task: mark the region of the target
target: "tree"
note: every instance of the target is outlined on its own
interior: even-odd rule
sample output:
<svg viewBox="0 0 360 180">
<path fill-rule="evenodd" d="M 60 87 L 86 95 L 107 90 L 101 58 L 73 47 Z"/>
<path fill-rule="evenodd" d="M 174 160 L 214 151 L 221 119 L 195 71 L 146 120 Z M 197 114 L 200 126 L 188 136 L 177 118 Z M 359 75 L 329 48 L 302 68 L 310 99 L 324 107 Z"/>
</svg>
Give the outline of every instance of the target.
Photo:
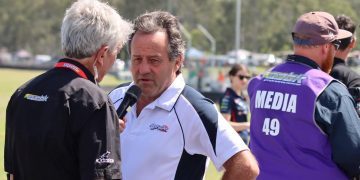
<svg viewBox="0 0 360 180">
<path fill-rule="evenodd" d="M 242 0 L 241 11 L 241 48 L 253 51 L 267 53 L 292 49 L 291 32 L 297 18 L 303 13 L 311 11 L 326 11 L 336 15 L 341 14 L 345 14 L 353 18 L 355 23 L 360 14 L 360 1 L 356 0 L 304 0 L 300 1 L 292 0 L 263 0 L 259 1 L 251 0 Z M 208 41 L 204 36 L 197 28 L 197 23 L 203 26 L 216 38 L 217 53 L 222 54 L 234 49 L 235 39 L 235 26 L 236 0 L 169 0 L 165 1 L 161 0 L 109 0 L 109 4 L 114 6 L 125 19 L 132 20 L 139 15 L 147 11 L 162 10 L 169 10 L 180 19 L 180 21 L 192 35 L 192 43 L 194 47 L 210 52 L 210 45 Z M 60 33 L 61 21 L 64 15 L 65 10 L 74 0 L 64 0 L 60 1 L 52 0 L 0 0 L 0 47 L 5 45 L 10 51 L 14 51 L 24 48 L 37 54 L 39 53 L 60 54 Z"/>
</svg>

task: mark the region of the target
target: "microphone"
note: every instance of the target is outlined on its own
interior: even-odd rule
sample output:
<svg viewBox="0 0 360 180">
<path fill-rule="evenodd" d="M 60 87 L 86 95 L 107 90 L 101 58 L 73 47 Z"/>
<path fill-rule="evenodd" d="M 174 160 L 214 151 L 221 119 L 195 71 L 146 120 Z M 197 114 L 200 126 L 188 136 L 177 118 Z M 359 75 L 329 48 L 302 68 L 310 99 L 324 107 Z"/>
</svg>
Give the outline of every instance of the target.
<svg viewBox="0 0 360 180">
<path fill-rule="evenodd" d="M 130 106 L 134 105 L 140 96 L 141 94 L 141 89 L 136 85 L 134 85 L 130 87 L 126 92 L 123 100 L 116 111 L 119 118 L 122 119 L 123 119 L 127 112 L 127 108 Z"/>
</svg>

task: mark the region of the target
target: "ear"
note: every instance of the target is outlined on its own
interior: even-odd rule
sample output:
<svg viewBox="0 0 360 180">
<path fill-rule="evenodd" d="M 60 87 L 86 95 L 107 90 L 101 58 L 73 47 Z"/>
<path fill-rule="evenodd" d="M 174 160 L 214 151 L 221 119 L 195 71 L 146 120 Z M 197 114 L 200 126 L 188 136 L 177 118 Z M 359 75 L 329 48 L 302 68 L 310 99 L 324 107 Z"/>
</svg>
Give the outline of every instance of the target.
<svg viewBox="0 0 360 180">
<path fill-rule="evenodd" d="M 355 48 L 356 44 L 356 39 L 357 38 L 353 37 L 351 42 L 349 46 L 348 47 L 352 49 Z"/>
<path fill-rule="evenodd" d="M 107 52 L 108 54 L 109 48 L 108 46 L 101 46 L 96 55 L 95 56 L 96 63 L 102 66 L 104 63 L 105 58 L 104 60 L 104 58 L 106 55 Z"/>
<path fill-rule="evenodd" d="M 233 75 L 230 75 L 228 76 L 230 81 L 232 81 L 234 77 Z"/>
<path fill-rule="evenodd" d="M 327 56 L 328 52 L 329 51 L 330 51 L 332 45 L 328 43 L 329 44 L 325 44 L 321 46 L 321 53 L 323 56 Z"/>
<path fill-rule="evenodd" d="M 182 54 L 178 56 L 175 61 L 175 65 L 177 70 L 181 69 L 182 65 L 183 65 L 184 57 Z"/>
</svg>

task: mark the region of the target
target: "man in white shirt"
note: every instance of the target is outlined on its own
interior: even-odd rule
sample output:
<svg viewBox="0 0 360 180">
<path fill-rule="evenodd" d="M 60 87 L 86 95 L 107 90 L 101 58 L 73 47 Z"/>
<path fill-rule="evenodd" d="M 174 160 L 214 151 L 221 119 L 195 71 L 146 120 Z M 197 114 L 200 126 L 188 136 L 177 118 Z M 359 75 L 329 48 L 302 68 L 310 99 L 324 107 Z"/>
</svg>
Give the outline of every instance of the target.
<svg viewBox="0 0 360 180">
<path fill-rule="evenodd" d="M 111 92 L 110 97 L 117 108 L 122 101 L 128 88 L 134 84 L 140 87 L 142 93 L 138 101 L 125 116 L 126 126 L 120 136 L 121 140 L 121 150 L 123 179 L 139 180 L 146 179 L 202 179 L 205 171 L 207 156 L 211 159 L 218 170 L 225 168 L 224 179 L 255 179 L 259 173 L 258 164 L 251 152 L 241 139 L 217 110 L 214 103 L 186 84 L 180 70 L 183 63 L 185 46 L 179 30 L 178 21 L 174 16 L 167 12 L 156 11 L 139 16 L 135 21 L 135 31 L 132 35 L 130 41 L 131 67 L 132 76 L 134 81 L 129 85 L 122 85 Z"/>
</svg>

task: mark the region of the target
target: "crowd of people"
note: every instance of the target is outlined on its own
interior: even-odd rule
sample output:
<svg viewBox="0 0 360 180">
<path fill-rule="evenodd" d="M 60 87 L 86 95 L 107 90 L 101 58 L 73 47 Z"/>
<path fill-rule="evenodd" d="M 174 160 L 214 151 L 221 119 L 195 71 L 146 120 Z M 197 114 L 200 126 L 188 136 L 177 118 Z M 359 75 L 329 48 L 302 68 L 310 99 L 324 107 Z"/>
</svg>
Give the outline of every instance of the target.
<svg viewBox="0 0 360 180">
<path fill-rule="evenodd" d="M 5 168 L 9 180 L 30 179 L 123 179 L 127 180 L 160 179 L 203 179 L 209 160 L 213 162 L 217 170 L 224 170 L 223 179 L 344 179 L 360 178 L 360 120 L 356 110 L 357 90 L 360 86 L 359 75 L 344 66 L 348 54 L 356 44 L 355 25 L 348 17 L 342 15 L 335 18 L 327 12 L 311 12 L 301 15 L 297 20 L 291 33 L 293 40 L 294 54 L 288 56 L 286 61 L 255 77 L 251 77 L 246 65 L 235 64 L 227 74 L 231 83 L 220 100 L 219 106 L 185 83 L 182 71 L 184 60 L 185 44 L 180 31 L 178 19 L 169 12 L 161 11 L 147 12 L 137 17 L 132 23 L 122 18 L 114 8 L 102 1 L 76 1 L 66 10 L 61 29 L 61 42 L 64 55 L 53 68 L 24 84 L 16 90 L 9 101 L 6 113 Z M 133 82 L 121 84 L 107 95 L 98 85 L 110 68 L 127 41 Z M 135 104 L 128 105 L 128 96 L 134 96 Z M 135 86 L 140 91 L 134 95 L 130 92 Z M 124 117 L 116 112 L 120 107 L 122 112 L 127 112 Z"/>
</svg>

